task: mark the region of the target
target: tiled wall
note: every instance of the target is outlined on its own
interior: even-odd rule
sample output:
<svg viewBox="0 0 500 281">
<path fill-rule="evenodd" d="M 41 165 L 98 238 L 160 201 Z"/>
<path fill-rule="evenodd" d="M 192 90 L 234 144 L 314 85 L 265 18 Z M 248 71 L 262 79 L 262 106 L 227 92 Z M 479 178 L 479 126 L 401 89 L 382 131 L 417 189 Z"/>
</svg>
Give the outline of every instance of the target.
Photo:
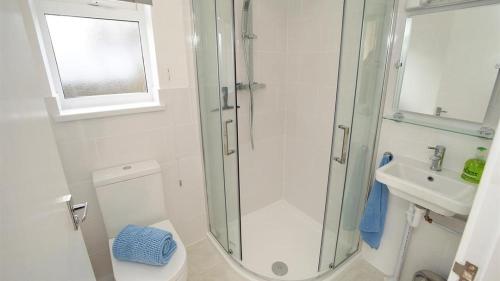
<svg viewBox="0 0 500 281">
<path fill-rule="evenodd" d="M 299 0 L 289 0 L 287 4 L 287 38 L 286 83 L 284 102 L 286 107 L 285 113 L 284 172 L 284 198 L 319 223 L 323 223 L 327 190 L 336 96 L 338 64 L 340 53 L 340 39 L 342 24 L 342 1 L 322 0 L 307 1 Z"/>
<path fill-rule="evenodd" d="M 239 116 L 240 172 L 242 212 L 246 214 L 281 199 L 285 199 L 319 222 L 323 219 L 328 176 L 332 135 L 340 39 L 342 5 L 340 1 L 318 0 L 311 1 L 295 0 L 253 0 L 254 33 L 258 36 L 254 43 L 255 82 L 266 83 L 266 88 L 255 91 L 255 150 L 250 150 L 249 133 L 249 91 L 240 91 L 238 95 Z M 247 81 L 240 33 L 242 0 L 236 1 L 237 74 L 238 81 Z"/>
<path fill-rule="evenodd" d="M 282 198 L 284 157 L 283 153 L 284 127 L 284 112 L 282 98 L 285 86 L 286 48 L 286 6 L 287 0 L 253 0 L 253 24 L 254 32 L 258 37 L 254 42 L 254 68 L 255 82 L 266 83 L 266 88 L 254 91 L 254 105 L 255 150 L 251 150 L 250 141 L 249 91 L 238 91 L 238 103 L 241 107 L 238 113 L 239 122 L 238 126 L 241 200 L 242 213 L 246 214 L 257 209 L 261 208 Z M 242 7 L 243 0 L 236 0 L 235 4 L 236 32 L 237 43 L 236 48 L 237 82 L 248 82 L 242 49 L 241 30 Z"/>
<path fill-rule="evenodd" d="M 155 1 L 153 7 L 153 17 L 160 82 L 160 99 L 166 106 L 166 110 L 162 111 L 67 122 L 53 122 L 52 124 L 69 187 L 77 202 L 88 201 L 90 205 L 88 219 L 83 225 L 82 230 L 88 251 L 98 280 L 111 280 L 112 272 L 107 238 L 95 191 L 91 181 L 91 173 L 95 170 L 133 162 L 154 159 L 160 163 L 163 175 L 168 218 L 173 222 L 184 243 L 188 245 L 203 239 L 206 232 L 206 222 L 201 150 L 196 92 L 193 80 L 194 72 L 192 53 L 188 43 L 191 26 L 189 0 L 172 0 L 170 1 Z"/>
</svg>

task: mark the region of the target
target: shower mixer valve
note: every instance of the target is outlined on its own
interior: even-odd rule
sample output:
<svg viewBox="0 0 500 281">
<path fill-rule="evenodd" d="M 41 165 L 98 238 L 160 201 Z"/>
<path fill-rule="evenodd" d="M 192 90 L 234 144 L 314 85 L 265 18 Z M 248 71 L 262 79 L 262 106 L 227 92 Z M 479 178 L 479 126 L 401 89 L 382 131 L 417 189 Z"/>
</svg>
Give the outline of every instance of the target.
<svg viewBox="0 0 500 281">
<path fill-rule="evenodd" d="M 245 90 L 249 90 L 249 84 L 247 83 L 238 82 L 237 84 L 236 82 L 236 89 L 240 91 Z M 262 83 L 254 82 L 252 83 L 251 84 L 252 90 L 257 90 L 266 88 L 266 84 Z"/>
</svg>

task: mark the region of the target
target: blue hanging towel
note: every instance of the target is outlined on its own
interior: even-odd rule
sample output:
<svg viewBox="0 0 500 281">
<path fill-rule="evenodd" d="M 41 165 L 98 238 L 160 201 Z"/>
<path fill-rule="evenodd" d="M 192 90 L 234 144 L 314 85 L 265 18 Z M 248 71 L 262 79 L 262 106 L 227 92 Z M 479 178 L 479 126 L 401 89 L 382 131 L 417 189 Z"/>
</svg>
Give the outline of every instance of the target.
<svg viewBox="0 0 500 281">
<path fill-rule="evenodd" d="M 176 242 L 174 241 L 171 233 L 163 230 L 151 227 L 144 227 L 133 225 L 128 225 L 118 234 L 113 243 L 112 251 L 115 258 L 121 261 L 126 261 L 158 266 L 164 265 L 168 263 L 176 250 L 177 246 Z"/>
<path fill-rule="evenodd" d="M 368 199 L 359 227 L 362 239 L 371 247 L 375 249 L 379 248 L 380 243 L 383 233 L 386 216 L 389 192 L 387 186 L 375 180 Z M 380 166 L 381 167 L 385 165 L 391 161 L 393 157 L 391 153 L 385 153 L 381 161 Z"/>
</svg>

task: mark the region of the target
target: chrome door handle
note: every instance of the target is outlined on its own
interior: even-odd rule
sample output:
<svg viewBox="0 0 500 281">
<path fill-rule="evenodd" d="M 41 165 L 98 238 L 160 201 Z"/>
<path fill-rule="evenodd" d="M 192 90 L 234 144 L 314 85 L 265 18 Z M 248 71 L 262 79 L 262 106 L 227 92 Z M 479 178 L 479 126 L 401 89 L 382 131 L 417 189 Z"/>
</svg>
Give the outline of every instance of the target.
<svg viewBox="0 0 500 281">
<path fill-rule="evenodd" d="M 225 150 L 224 152 L 226 156 L 228 156 L 236 152 L 235 151 L 234 149 L 229 149 L 229 139 L 228 128 L 228 124 L 232 123 L 234 121 L 231 119 L 225 121 L 224 131 L 225 145 Z"/>
<path fill-rule="evenodd" d="M 341 157 L 335 157 L 334 160 L 341 164 L 345 164 L 347 159 L 347 144 L 349 140 L 349 138 L 350 128 L 346 126 L 342 125 L 339 125 L 338 128 L 343 130 L 344 132 L 343 137 L 343 141 L 342 148 Z"/>
<path fill-rule="evenodd" d="M 74 227 L 75 230 L 78 230 L 80 225 L 86 220 L 88 207 L 88 202 L 81 203 L 77 204 L 73 204 L 72 195 L 67 195 L 66 200 L 67 205 Z M 76 213 L 80 210 L 83 210 L 83 214 L 80 219 L 78 214 Z"/>
</svg>

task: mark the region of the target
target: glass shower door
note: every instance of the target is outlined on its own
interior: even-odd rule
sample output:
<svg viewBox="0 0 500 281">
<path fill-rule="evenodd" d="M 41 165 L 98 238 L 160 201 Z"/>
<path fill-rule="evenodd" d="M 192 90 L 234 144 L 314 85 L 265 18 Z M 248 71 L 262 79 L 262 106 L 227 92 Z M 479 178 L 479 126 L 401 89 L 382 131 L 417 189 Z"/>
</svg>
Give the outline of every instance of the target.
<svg viewBox="0 0 500 281">
<path fill-rule="evenodd" d="M 210 231 L 227 252 L 236 258 L 241 260 L 240 231 L 240 223 L 237 132 L 234 56 L 233 6 L 231 0 L 193 0 L 193 7 L 196 30 L 195 40 L 200 114 L 202 131 L 205 174 Z"/>
<path fill-rule="evenodd" d="M 350 160 L 347 166 L 343 200 L 335 258 L 335 266 L 337 266 L 348 258 L 358 249 L 359 237 L 358 226 L 371 178 L 372 155 L 376 156 L 375 145 L 384 84 L 386 63 L 388 57 L 388 53 L 395 1 L 366 1 L 364 10 L 362 34 L 356 79 L 355 104 L 352 120 L 352 126 L 350 148 Z"/>
<path fill-rule="evenodd" d="M 354 108 L 355 96 L 355 83 L 358 57 L 362 25 L 362 17 L 364 6 L 364 0 L 344 1 L 344 9 L 339 73 L 338 77 L 337 96 L 335 112 L 334 132 L 332 150 L 326 207 L 323 232 L 319 271 L 323 271 L 334 268 L 334 264 L 336 249 L 338 245 L 339 229 L 340 219 L 342 210 L 344 187 L 346 179 L 347 163 L 349 162 L 351 133 L 352 127 L 352 117 Z"/>
<path fill-rule="evenodd" d="M 239 172 L 237 127 L 238 125 L 236 109 L 237 102 L 236 99 L 236 79 L 234 41 L 234 18 L 233 13 L 234 9 L 232 0 L 216 0 L 217 30 L 220 94 L 221 112 L 221 116 L 224 127 L 223 128 L 224 168 L 226 192 L 226 212 L 228 232 L 229 253 L 233 255 L 236 259 L 241 259 L 240 211 L 239 184 Z"/>
<path fill-rule="evenodd" d="M 375 1 L 358 0 L 345 2 L 344 13 L 344 21 L 340 63 L 335 122 L 335 128 L 331 166 L 320 263 L 320 271 L 336 267 L 356 252 L 359 247 L 359 235 L 358 226 L 361 214 L 363 209 L 370 178 L 372 158 L 374 154 L 376 135 L 381 104 L 389 38 L 394 1 Z"/>
<path fill-rule="evenodd" d="M 318 231 L 314 231 L 317 243 L 306 272 L 298 272 L 297 268 L 303 268 L 287 260 L 291 266 L 287 278 L 296 272 L 313 276 L 318 270 L 318 258 L 319 240 L 322 236 L 319 268 L 321 272 L 337 266 L 358 250 L 359 244 L 358 222 L 363 206 L 368 185 L 382 91 L 388 22 L 391 18 L 392 0 L 379 3 L 362 0 L 344 1 L 342 25 L 329 32 L 342 32 L 340 63 L 338 71 L 338 84 L 318 90 L 318 98 L 328 98 L 331 110 L 324 107 L 313 107 L 324 100 L 318 100 L 311 104 L 313 91 L 301 88 L 295 93 L 293 88 L 302 82 L 317 81 L 310 75 L 300 75 L 315 73 L 303 68 L 301 57 L 297 57 L 296 64 L 282 64 L 291 75 L 291 84 L 285 83 L 289 92 L 286 111 L 288 124 L 301 126 L 290 126 L 288 153 L 294 157 L 287 157 L 288 163 L 297 164 L 287 169 L 286 186 L 299 193 L 295 193 L 296 203 L 313 214 L 318 226 Z M 210 231 L 225 250 L 235 258 L 242 260 L 239 162 L 245 168 L 246 139 L 243 134 L 248 130 L 242 130 L 241 155 L 244 159 L 239 159 L 236 85 L 235 78 L 235 26 L 233 0 L 192 0 L 196 30 L 195 42 L 204 160 Z M 264 75 L 259 71 L 259 82 L 268 83 L 267 95 L 260 95 L 270 103 L 272 90 L 280 89 L 281 81 L 268 80 L 273 72 L 279 72 L 282 68 L 275 68 Z M 266 236 L 273 227 L 252 229 L 244 224 L 244 229 L 256 230 L 260 242 L 268 238 L 269 244 L 280 246 L 278 238 Z M 280 165 L 264 165 L 255 158 L 249 158 L 254 166 L 260 165 L 278 177 L 283 170 Z M 259 153 L 281 151 L 283 144 L 279 143 L 277 148 L 265 150 L 260 145 L 254 150 L 248 149 L 249 155 L 255 156 Z M 265 263 L 270 276 L 273 262 L 289 258 L 289 253 Z M 257 191 L 253 181 L 249 181 L 251 189 L 246 189 L 253 197 L 264 195 Z M 250 267 L 252 259 L 245 257 L 244 266 L 260 274 L 267 271 Z M 266 245 L 262 243 L 249 243 L 251 236 L 245 234 L 245 242 L 249 245 Z M 266 9 L 255 9 L 268 16 L 275 16 Z M 307 197 L 313 191 L 321 191 L 320 197 Z M 324 66 L 338 66 L 338 57 L 336 52 L 335 61 Z M 327 207 L 324 211 L 327 180 L 328 175 Z M 332 81 L 336 79 L 337 73 L 327 72 Z M 243 169 L 242 184 L 249 178 Z M 330 160 L 330 146 L 333 125 L 333 140 Z M 276 220 L 270 226 L 276 227 L 282 221 Z M 244 95 L 240 95 L 242 106 L 246 100 Z M 274 252 L 281 254 L 287 245 Z M 276 11 L 288 11 L 289 5 Z M 240 115 L 244 112 L 249 107 L 243 106 Z M 259 40 L 262 44 L 266 36 L 261 36 Z M 323 133 L 328 130 L 328 138 L 318 132 Z M 316 177 L 318 170 L 324 177 Z M 261 255 L 253 260 L 262 261 Z M 301 204 L 308 200 L 314 204 Z M 303 252 L 297 251 L 295 255 L 300 256 Z M 285 62 L 295 56 L 287 56 Z M 280 136 L 271 140 L 283 140 Z M 272 133 L 283 131 L 273 129 Z M 300 102 L 308 102 L 304 107 Z M 273 106 L 266 109 L 272 112 Z M 268 3 L 264 0 L 256 3 Z"/>
</svg>

